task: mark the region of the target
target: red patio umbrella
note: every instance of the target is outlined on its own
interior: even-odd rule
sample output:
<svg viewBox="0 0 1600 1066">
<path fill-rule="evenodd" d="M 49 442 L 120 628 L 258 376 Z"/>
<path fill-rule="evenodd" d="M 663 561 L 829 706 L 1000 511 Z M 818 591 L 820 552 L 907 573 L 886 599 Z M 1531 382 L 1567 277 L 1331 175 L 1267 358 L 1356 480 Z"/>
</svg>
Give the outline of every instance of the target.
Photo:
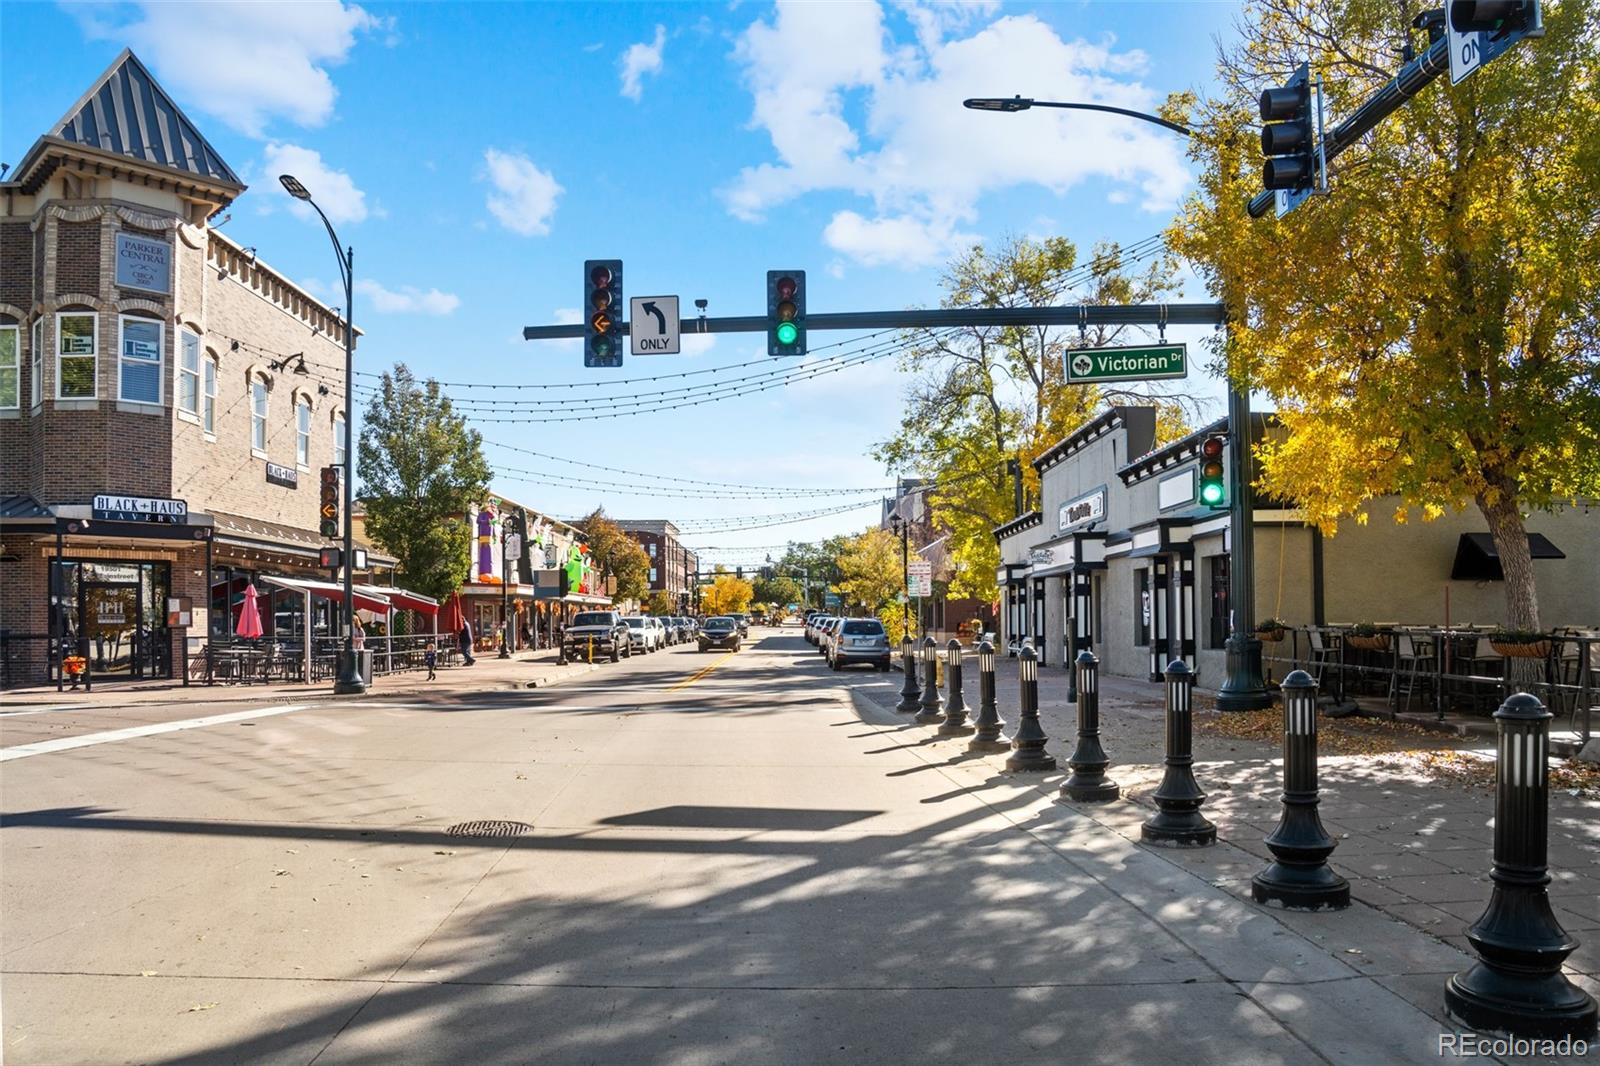
<svg viewBox="0 0 1600 1066">
<path fill-rule="evenodd" d="M 445 602 L 439 616 L 438 628 L 440 633 L 453 634 L 460 630 L 464 616 L 459 592 L 454 592 L 449 600 Z"/>
<path fill-rule="evenodd" d="M 248 639 L 254 639 L 262 636 L 263 630 L 257 603 L 257 591 L 253 583 L 247 586 L 235 631 L 236 635 Z"/>
</svg>

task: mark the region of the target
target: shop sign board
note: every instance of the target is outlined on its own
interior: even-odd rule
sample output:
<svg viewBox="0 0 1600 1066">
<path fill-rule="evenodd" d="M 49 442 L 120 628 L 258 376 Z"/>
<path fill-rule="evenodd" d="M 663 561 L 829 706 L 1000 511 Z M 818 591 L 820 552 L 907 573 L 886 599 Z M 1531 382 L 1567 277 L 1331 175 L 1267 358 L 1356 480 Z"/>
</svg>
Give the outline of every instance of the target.
<svg viewBox="0 0 1600 1066">
<path fill-rule="evenodd" d="M 97 494 L 92 500 L 91 519 L 107 521 L 140 522 L 166 524 L 185 524 L 187 516 L 187 506 L 185 501 L 175 499 L 142 497 L 107 494 Z"/>
<path fill-rule="evenodd" d="M 508 533 L 505 540 L 505 558 L 508 562 L 521 560 L 523 553 L 523 546 L 522 535 L 515 533 Z"/>
<path fill-rule="evenodd" d="M 170 249 L 167 244 L 118 232 L 115 244 L 116 268 L 116 282 L 118 286 L 166 294 L 171 292 Z"/>
<path fill-rule="evenodd" d="M 1068 383 L 1186 378 L 1187 374 L 1186 343 L 1074 349 L 1065 353 Z"/>
<path fill-rule="evenodd" d="M 297 488 L 297 473 L 296 468 L 265 462 L 266 482 L 279 485 L 293 489 Z"/>
<path fill-rule="evenodd" d="M 1103 487 L 1065 503 L 1060 508 L 1058 518 L 1058 530 L 1064 530 L 1103 518 L 1105 513 L 1106 493 Z"/>
</svg>

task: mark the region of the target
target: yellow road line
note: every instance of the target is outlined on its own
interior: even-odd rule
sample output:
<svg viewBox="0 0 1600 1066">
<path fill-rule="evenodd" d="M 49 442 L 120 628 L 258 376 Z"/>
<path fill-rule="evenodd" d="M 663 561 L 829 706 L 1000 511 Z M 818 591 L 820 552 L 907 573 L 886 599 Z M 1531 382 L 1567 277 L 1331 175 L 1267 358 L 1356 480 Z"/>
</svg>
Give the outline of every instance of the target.
<svg viewBox="0 0 1600 1066">
<path fill-rule="evenodd" d="M 708 674 L 737 652 L 729 651 L 719 658 L 702 668 L 686 679 L 670 687 L 669 691 L 683 688 L 696 682 Z"/>
</svg>

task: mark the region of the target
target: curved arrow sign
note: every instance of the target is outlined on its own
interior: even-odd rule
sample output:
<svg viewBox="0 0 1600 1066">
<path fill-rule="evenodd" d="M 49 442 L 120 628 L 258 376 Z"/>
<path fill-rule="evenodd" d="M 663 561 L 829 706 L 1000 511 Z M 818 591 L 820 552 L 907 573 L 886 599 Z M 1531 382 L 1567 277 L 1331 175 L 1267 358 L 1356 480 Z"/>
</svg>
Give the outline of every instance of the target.
<svg viewBox="0 0 1600 1066">
<path fill-rule="evenodd" d="M 680 354 L 681 336 L 679 312 L 679 297 L 673 296 L 630 297 L 629 319 L 630 349 L 632 355 Z"/>
</svg>

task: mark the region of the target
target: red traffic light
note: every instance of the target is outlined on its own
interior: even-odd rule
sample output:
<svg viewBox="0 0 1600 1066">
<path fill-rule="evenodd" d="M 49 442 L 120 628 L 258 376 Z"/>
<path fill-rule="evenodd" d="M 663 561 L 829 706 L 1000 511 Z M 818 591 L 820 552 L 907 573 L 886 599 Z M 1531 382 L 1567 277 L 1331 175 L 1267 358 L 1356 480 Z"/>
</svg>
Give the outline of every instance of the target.
<svg viewBox="0 0 1600 1066">
<path fill-rule="evenodd" d="M 1220 436 L 1210 436 L 1203 442 L 1200 449 L 1202 456 L 1208 460 L 1220 460 L 1225 448 L 1225 438 Z"/>
<path fill-rule="evenodd" d="M 612 271 L 606 266 L 602 265 L 594 267 L 591 273 L 591 282 L 597 288 L 603 289 L 609 287 L 613 278 Z"/>
<path fill-rule="evenodd" d="M 797 290 L 797 286 L 795 281 L 792 277 L 784 276 L 777 281 L 776 286 L 776 291 L 778 296 L 781 301 L 787 301 L 792 300 Z"/>
</svg>

